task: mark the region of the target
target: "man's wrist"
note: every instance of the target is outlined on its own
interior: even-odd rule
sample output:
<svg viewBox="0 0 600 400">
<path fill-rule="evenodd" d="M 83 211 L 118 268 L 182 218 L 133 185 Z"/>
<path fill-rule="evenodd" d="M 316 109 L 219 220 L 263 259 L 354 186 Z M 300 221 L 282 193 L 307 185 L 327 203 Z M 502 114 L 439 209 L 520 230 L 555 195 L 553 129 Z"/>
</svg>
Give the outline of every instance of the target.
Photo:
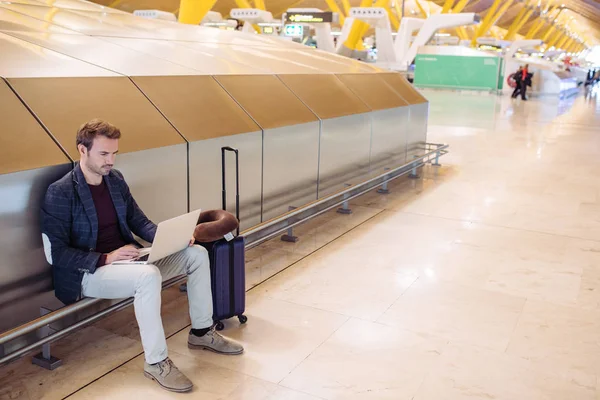
<svg viewBox="0 0 600 400">
<path fill-rule="evenodd" d="M 101 254 L 101 256 L 99 258 L 96 266 L 97 268 L 100 267 L 107 265 L 107 262 L 108 254 Z"/>
</svg>

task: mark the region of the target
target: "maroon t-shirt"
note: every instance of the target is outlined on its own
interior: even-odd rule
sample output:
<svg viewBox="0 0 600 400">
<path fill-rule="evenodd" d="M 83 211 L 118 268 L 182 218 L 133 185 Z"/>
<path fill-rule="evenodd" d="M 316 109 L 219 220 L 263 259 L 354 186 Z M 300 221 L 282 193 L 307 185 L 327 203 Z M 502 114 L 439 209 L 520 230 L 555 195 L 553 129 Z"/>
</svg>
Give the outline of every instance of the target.
<svg viewBox="0 0 600 400">
<path fill-rule="evenodd" d="M 96 251 L 103 254 L 98 261 L 97 266 L 102 266 L 106 264 L 106 260 L 107 254 L 128 244 L 123 238 L 119 227 L 119 223 L 116 211 L 108 188 L 103 180 L 101 184 L 97 186 L 89 185 L 92 197 L 94 202 L 98 220 L 98 236 L 97 240 Z"/>
</svg>

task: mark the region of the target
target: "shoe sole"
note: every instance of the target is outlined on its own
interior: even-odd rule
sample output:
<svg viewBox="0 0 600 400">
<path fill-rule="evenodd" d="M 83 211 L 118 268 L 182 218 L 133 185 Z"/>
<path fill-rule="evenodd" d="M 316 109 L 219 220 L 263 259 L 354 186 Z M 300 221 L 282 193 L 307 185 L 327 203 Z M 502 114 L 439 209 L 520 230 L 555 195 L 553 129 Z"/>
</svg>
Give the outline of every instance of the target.
<svg viewBox="0 0 600 400">
<path fill-rule="evenodd" d="M 180 389 L 170 388 L 160 383 L 155 377 L 148 373 L 149 372 L 144 371 L 144 375 L 149 379 L 156 382 L 160 386 L 164 389 L 168 391 L 179 393 L 183 393 L 188 392 L 192 390 L 193 386 L 190 387 L 185 389 Z"/>
<path fill-rule="evenodd" d="M 188 344 L 188 348 L 190 349 L 197 350 L 199 349 L 211 351 L 218 354 L 225 355 L 238 355 L 242 354 L 244 350 L 241 350 L 237 352 L 222 352 L 207 346 L 203 345 L 196 345 L 189 343 Z"/>
</svg>

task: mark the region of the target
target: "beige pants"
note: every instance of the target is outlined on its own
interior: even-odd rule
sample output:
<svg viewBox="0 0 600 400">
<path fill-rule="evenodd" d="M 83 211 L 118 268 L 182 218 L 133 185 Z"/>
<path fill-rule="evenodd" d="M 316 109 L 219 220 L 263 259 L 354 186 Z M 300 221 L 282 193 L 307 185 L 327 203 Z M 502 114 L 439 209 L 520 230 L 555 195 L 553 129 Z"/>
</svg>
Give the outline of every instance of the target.
<svg viewBox="0 0 600 400">
<path fill-rule="evenodd" d="M 213 310 L 208 252 L 202 247 L 196 245 L 160 260 L 153 265 L 107 265 L 99 268 L 92 274 L 85 273 L 82 282 L 82 294 L 87 297 L 107 299 L 117 299 L 134 297 L 134 308 L 147 363 L 152 364 L 164 360 L 168 355 L 165 336 L 160 313 L 162 281 L 183 274 L 188 274 L 188 283 L 187 287 L 192 327 L 196 329 L 209 328 L 213 323 L 212 316 Z"/>
</svg>

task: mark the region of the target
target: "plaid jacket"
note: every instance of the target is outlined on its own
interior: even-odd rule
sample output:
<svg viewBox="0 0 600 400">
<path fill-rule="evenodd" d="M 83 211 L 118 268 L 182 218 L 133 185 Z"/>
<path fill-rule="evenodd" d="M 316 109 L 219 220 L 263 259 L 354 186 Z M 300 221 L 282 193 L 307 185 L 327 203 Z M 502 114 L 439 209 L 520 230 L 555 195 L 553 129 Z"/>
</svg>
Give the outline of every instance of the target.
<svg viewBox="0 0 600 400">
<path fill-rule="evenodd" d="M 79 300 L 81 296 L 81 283 L 84 272 L 94 273 L 101 253 L 95 252 L 98 232 L 98 221 L 94 203 L 87 183 L 78 163 L 74 169 L 48 188 L 41 211 L 42 236 L 47 260 L 53 267 L 55 296 L 64 303 L 69 304 Z M 132 232 L 148 242 L 152 242 L 156 233 L 157 226 L 146 217 L 132 196 L 122 174 L 116 170 L 112 170 L 104 179 L 110 193 L 118 218 L 121 233 L 126 242 L 138 245 L 133 236 Z"/>
</svg>

